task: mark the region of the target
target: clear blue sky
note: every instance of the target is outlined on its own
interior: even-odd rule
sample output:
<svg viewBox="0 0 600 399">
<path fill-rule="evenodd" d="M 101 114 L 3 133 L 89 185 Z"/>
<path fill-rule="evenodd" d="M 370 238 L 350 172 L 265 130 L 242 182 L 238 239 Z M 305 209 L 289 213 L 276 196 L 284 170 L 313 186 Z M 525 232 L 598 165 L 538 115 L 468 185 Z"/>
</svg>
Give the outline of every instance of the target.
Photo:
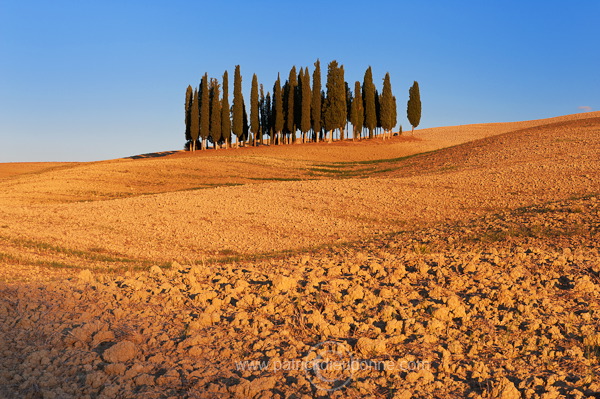
<svg viewBox="0 0 600 399">
<path fill-rule="evenodd" d="M 149 152 L 181 149 L 184 141 L 183 106 L 186 85 L 197 85 L 204 71 L 215 78 L 241 64 L 244 92 L 247 97 L 253 72 L 267 88 L 271 88 L 279 71 L 285 79 L 292 65 L 313 67 L 314 60 L 320 58 L 325 79 L 327 63 L 334 59 L 345 66 L 347 82 L 362 81 L 365 69 L 371 64 L 378 89 L 389 70 L 399 109 L 399 122 L 407 129 L 405 106 L 409 87 L 415 79 L 419 82 L 423 107 L 421 128 L 460 124 L 528 120 L 581 112 L 580 106 L 600 111 L 600 1 L 582 1 L 434 1 L 326 1 L 164 1 L 102 0 L 54 1 L 0 0 L 0 161 L 82 161 L 108 159 Z"/>
</svg>

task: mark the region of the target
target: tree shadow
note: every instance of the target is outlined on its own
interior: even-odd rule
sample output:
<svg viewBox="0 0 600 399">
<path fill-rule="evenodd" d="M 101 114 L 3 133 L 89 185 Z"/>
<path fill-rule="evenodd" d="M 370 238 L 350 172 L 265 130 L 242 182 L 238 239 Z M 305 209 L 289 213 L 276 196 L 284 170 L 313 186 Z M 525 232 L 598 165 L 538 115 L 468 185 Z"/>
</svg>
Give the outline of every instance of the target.
<svg viewBox="0 0 600 399">
<path fill-rule="evenodd" d="M 178 152 L 180 151 L 163 151 L 165 152 L 160 152 L 141 154 L 127 157 L 124 159 L 136 159 L 151 158 L 155 158 L 164 157 Z"/>
</svg>

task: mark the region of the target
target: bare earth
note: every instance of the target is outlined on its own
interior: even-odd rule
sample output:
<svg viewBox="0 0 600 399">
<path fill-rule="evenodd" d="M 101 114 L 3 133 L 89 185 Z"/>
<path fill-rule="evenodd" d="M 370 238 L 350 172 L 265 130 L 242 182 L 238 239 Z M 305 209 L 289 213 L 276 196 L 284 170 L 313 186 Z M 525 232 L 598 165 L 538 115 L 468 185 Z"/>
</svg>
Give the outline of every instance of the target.
<svg viewBox="0 0 600 399">
<path fill-rule="evenodd" d="M 420 130 L 387 140 L 371 140 L 167 154 L 90 163 L 0 164 L 0 395 L 4 397 L 278 397 L 282 398 L 345 397 L 423 398 L 428 397 L 576 398 L 595 397 L 600 390 L 600 258 L 597 245 L 600 220 L 600 111 L 535 121 L 461 126 Z M 284 362 L 334 354 L 369 366 L 353 373 L 302 367 L 282 367 Z M 328 340 L 335 350 L 310 348 Z M 253 361 L 267 362 L 263 368 L 248 365 Z M 372 368 L 387 363 L 385 371 Z"/>
</svg>

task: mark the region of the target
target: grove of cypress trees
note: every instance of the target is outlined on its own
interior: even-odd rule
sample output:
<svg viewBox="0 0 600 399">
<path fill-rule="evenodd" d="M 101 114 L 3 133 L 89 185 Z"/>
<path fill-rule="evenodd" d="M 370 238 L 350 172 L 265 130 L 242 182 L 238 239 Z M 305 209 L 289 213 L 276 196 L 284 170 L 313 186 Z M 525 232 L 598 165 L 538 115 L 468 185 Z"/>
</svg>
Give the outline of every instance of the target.
<svg viewBox="0 0 600 399">
<path fill-rule="evenodd" d="M 210 134 L 210 110 L 209 91 L 209 87 L 208 76 L 209 75 L 205 74 L 201 81 L 200 90 L 200 136 L 202 140 L 201 149 L 204 150 L 206 149 L 206 143 L 208 138 Z"/>
<path fill-rule="evenodd" d="M 325 121 L 325 128 L 329 133 L 329 141 L 332 142 L 332 131 L 338 129 L 343 130 L 346 120 L 346 97 L 344 79 L 344 71 L 343 66 L 339 66 L 336 60 L 329 63 L 328 68 L 327 81 L 326 85 L 327 89 L 327 95 L 325 103 L 324 119 Z"/>
<path fill-rule="evenodd" d="M 321 129 L 322 112 L 321 95 L 322 86 L 321 81 L 321 73 L 320 62 L 318 59 L 315 64 L 315 69 L 313 72 L 312 98 L 311 111 L 311 122 L 313 133 L 315 137 L 315 141 L 318 142 Z"/>
<path fill-rule="evenodd" d="M 244 134 L 244 124 L 243 120 L 244 108 L 243 104 L 242 83 L 242 79 L 240 71 L 240 67 L 238 64 L 235 68 L 234 79 L 234 86 L 233 99 L 232 112 L 233 116 L 232 127 L 233 133 L 237 138 L 237 146 L 241 142 Z"/>
<path fill-rule="evenodd" d="M 228 97 L 228 73 L 226 70 L 223 75 L 223 96 L 221 110 L 221 124 L 222 138 L 225 143 L 225 148 L 227 149 L 231 143 L 231 128 L 230 107 Z"/>
<path fill-rule="evenodd" d="M 373 138 L 373 131 L 375 128 L 377 123 L 376 106 L 376 90 L 373 81 L 372 70 L 370 66 L 366 70 L 364 77 L 363 85 L 364 115 L 364 125 L 369 131 L 369 138 Z"/>
<path fill-rule="evenodd" d="M 421 116 L 421 104 L 419 86 L 417 81 L 414 81 L 413 86 L 409 90 L 409 99 L 407 105 L 407 117 L 412 127 L 412 132 L 414 135 L 414 128 L 418 126 L 420 122 Z"/>
<path fill-rule="evenodd" d="M 389 71 L 385 76 L 384 80 L 382 93 L 380 101 L 380 106 L 381 108 L 380 113 L 381 125 L 384 131 L 384 139 L 389 135 L 392 129 L 395 125 L 393 108 L 394 106 Z"/>
<path fill-rule="evenodd" d="M 280 77 L 278 73 L 278 77 L 274 85 L 273 92 L 274 92 L 273 97 L 273 126 L 274 134 L 276 135 L 275 139 L 277 144 L 281 144 L 281 133 L 283 129 L 284 125 L 283 104 L 282 92 L 281 88 Z"/>
<path fill-rule="evenodd" d="M 198 96 L 198 90 L 194 90 L 193 97 L 191 108 L 190 127 L 190 140 L 191 138 L 190 147 L 190 151 L 195 151 L 200 129 L 199 125 L 200 125 L 199 101 Z"/>
<path fill-rule="evenodd" d="M 354 97 L 352 103 L 352 107 L 351 122 L 353 126 L 353 139 L 360 139 L 364 121 L 364 116 L 363 101 L 361 91 L 361 86 L 359 81 L 355 81 Z"/>
<path fill-rule="evenodd" d="M 186 142 L 190 142 L 191 140 L 190 125 L 191 127 L 191 110 L 193 99 L 193 90 L 190 84 L 186 89 L 185 108 L 185 136 Z"/>
<path fill-rule="evenodd" d="M 253 145 L 256 146 L 257 144 L 257 138 L 260 133 L 260 123 L 259 102 L 258 85 L 258 81 L 255 73 L 252 80 L 250 100 L 251 103 L 250 108 L 250 130 L 253 135 Z"/>
<path fill-rule="evenodd" d="M 210 109 L 211 113 L 210 124 L 210 136 L 213 142 L 215 150 L 222 139 L 221 120 L 222 115 L 220 94 L 219 83 L 217 79 L 211 79 L 211 83 L 210 100 L 211 105 Z"/>
</svg>

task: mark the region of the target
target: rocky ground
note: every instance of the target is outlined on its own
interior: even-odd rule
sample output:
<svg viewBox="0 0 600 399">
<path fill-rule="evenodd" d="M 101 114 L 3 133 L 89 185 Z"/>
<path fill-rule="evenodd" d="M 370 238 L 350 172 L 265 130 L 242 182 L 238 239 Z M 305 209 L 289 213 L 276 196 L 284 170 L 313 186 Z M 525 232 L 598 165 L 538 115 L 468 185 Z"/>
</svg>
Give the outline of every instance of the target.
<svg viewBox="0 0 600 399">
<path fill-rule="evenodd" d="M 449 223 L 413 232 L 389 234 L 366 241 L 283 258 L 252 262 L 186 266 L 175 263 L 169 268 L 154 267 L 148 272 L 119 275 L 96 275 L 84 269 L 77 277 L 51 284 L 43 283 L 3 287 L 1 307 L 0 393 L 3 397 L 44 398 L 186 397 L 293 398 L 340 397 L 426 398 L 453 397 L 490 398 L 596 398 L 600 389 L 600 256 L 597 244 L 600 234 L 600 198 L 587 197 L 487 215 L 464 223 Z M 355 370 L 315 369 L 314 356 L 330 360 L 352 359 L 363 366 Z M 327 340 L 329 348 L 310 349 Z"/>
<path fill-rule="evenodd" d="M 417 138 L 235 150 L 77 164 L 0 166 L 0 398 L 324 398 L 328 397 L 427 398 L 600 398 L 600 112 L 541 121 L 442 128 L 417 132 Z M 451 145 L 455 147 L 417 155 L 421 152 Z"/>
</svg>

